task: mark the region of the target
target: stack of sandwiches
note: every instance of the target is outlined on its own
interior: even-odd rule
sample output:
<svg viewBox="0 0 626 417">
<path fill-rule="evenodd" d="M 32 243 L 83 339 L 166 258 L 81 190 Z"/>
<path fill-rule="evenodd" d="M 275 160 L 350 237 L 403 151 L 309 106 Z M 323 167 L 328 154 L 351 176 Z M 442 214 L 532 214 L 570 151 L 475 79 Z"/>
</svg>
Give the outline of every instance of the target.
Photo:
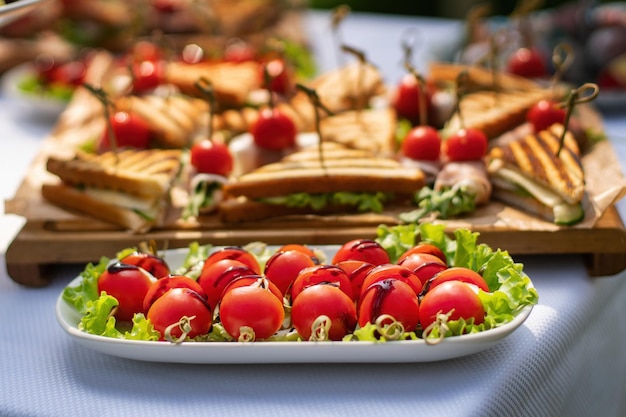
<svg viewBox="0 0 626 417">
<path fill-rule="evenodd" d="M 224 185 L 223 190 L 225 198 L 218 208 L 220 219 L 226 223 L 234 223 L 266 219 L 278 216 L 297 215 L 373 212 L 382 212 L 384 204 L 408 204 L 415 193 L 425 185 L 424 173 L 418 169 L 405 167 L 395 160 L 376 156 L 372 153 L 362 149 L 350 149 L 336 143 L 324 142 L 321 147 L 316 146 L 304 149 L 285 157 L 278 162 L 265 165 L 245 174 Z"/>
<path fill-rule="evenodd" d="M 548 129 L 537 133 L 530 133 L 516 140 L 493 147 L 488 155 L 488 168 L 493 186 L 492 197 L 525 212 L 529 212 L 559 225 L 570 225 L 580 222 L 585 216 L 582 202 L 584 195 L 585 181 L 580 152 L 577 142 L 569 131 L 565 133 L 563 145 L 561 149 L 561 137 L 564 127 L 558 123 Z"/>
<path fill-rule="evenodd" d="M 536 103 L 541 100 L 550 98 L 552 92 L 529 79 L 499 72 L 494 89 L 494 77 L 490 70 L 474 66 L 468 66 L 440 63 L 432 63 L 430 69 L 429 81 L 440 86 L 446 85 L 452 88 L 456 83 L 457 76 L 463 71 L 467 71 L 467 79 L 463 87 L 463 95 L 460 105 L 461 119 L 456 113 L 446 122 L 445 131 L 451 133 L 458 131 L 461 127 L 478 129 L 485 133 L 488 138 L 493 139 L 507 132 L 525 122 L 527 112 Z"/>
<path fill-rule="evenodd" d="M 116 152 L 106 152 L 98 155 L 79 152 L 72 158 L 68 159 L 50 156 L 47 161 L 47 170 L 59 177 L 60 182 L 43 184 L 42 190 L 43 197 L 53 204 L 63 208 L 114 224 L 137 233 L 145 232 L 161 221 L 168 205 L 169 193 L 181 167 L 182 150 L 160 150 L 156 149 L 142 150 L 127 149 Z"/>
</svg>

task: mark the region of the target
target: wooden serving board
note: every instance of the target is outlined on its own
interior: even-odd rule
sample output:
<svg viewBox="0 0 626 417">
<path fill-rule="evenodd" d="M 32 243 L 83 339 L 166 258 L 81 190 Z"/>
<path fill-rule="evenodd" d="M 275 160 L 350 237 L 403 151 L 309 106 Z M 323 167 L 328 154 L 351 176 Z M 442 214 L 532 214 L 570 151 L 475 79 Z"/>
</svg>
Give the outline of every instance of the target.
<svg viewBox="0 0 626 417">
<path fill-rule="evenodd" d="M 7 272 L 13 280 L 26 286 L 39 287 L 47 285 L 50 281 L 50 267 L 65 264 L 85 264 L 98 261 L 102 256 L 113 257 L 119 250 L 137 245 L 143 241 L 155 240 L 159 248 L 172 248 L 185 247 L 194 241 L 216 245 L 241 245 L 255 241 L 262 241 L 271 244 L 302 243 L 311 245 L 340 244 L 354 238 L 376 238 L 376 226 L 366 225 L 347 228 L 337 227 L 331 224 L 324 227 L 283 227 L 271 229 L 231 229 L 221 228 L 197 230 L 161 230 L 139 235 L 117 230 L 84 231 L 76 230 L 59 231 L 48 229 L 44 223 L 27 222 L 7 249 L 6 256 Z M 595 277 L 613 275 L 626 269 L 626 228 L 615 207 L 610 207 L 591 229 L 567 228 L 555 231 L 543 230 L 517 230 L 509 228 L 486 226 L 477 226 L 472 229 L 480 234 L 478 240 L 495 248 L 505 249 L 512 255 L 528 255 L 579 254 L 585 257 L 590 276 Z"/>
</svg>

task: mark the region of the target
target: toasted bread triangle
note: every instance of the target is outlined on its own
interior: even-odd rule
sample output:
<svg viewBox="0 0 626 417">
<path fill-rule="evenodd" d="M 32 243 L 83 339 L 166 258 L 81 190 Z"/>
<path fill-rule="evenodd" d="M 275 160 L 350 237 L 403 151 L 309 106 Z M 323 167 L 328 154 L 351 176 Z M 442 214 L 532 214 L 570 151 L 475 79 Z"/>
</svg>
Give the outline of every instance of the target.
<svg viewBox="0 0 626 417">
<path fill-rule="evenodd" d="M 305 192 L 309 193 L 346 192 L 388 192 L 411 195 L 425 185 L 424 173 L 419 169 L 402 166 L 398 161 L 388 158 L 353 156 L 353 150 L 346 149 L 343 156 L 335 146 L 327 156 L 322 150 L 323 157 L 299 159 L 292 156 L 275 163 L 263 166 L 256 170 L 243 175 L 223 187 L 228 196 L 246 196 L 250 198 L 259 198 Z M 310 156 L 315 155 L 315 147 L 299 151 Z"/>
<path fill-rule="evenodd" d="M 66 183 L 122 191 L 133 195 L 158 197 L 164 195 L 169 189 L 180 168 L 181 150 L 140 150 L 127 149 L 116 152 L 107 152 L 100 154 L 90 154 L 79 151 L 72 159 L 63 159 L 52 156 L 47 159 L 47 170 L 58 176 Z"/>
<path fill-rule="evenodd" d="M 563 147 L 559 153 L 560 139 L 564 126 L 557 124 L 546 130 L 534 134 L 530 134 L 520 139 L 504 145 L 494 147 L 490 152 L 490 160 L 499 159 L 509 168 L 514 169 L 539 183 L 548 187 L 557 193 L 566 201 L 571 204 L 582 201 L 584 191 L 584 174 L 580 157 L 580 151 L 576 141 L 570 132 L 566 132 L 564 139 Z"/>
</svg>

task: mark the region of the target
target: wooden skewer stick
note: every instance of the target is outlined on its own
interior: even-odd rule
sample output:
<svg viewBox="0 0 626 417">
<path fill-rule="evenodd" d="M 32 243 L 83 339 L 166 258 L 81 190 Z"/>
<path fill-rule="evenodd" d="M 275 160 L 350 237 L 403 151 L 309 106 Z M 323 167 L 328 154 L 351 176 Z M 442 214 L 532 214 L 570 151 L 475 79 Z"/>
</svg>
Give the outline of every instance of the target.
<svg viewBox="0 0 626 417">
<path fill-rule="evenodd" d="M 342 51 L 349 53 L 357 57 L 359 63 L 358 78 L 357 77 L 356 95 L 357 99 L 355 105 L 358 115 L 361 110 L 365 107 L 365 103 L 363 103 L 364 94 L 363 93 L 363 89 L 365 70 L 365 65 L 367 64 L 367 60 L 364 52 L 355 48 L 346 45 L 342 45 Z"/>
<path fill-rule="evenodd" d="M 323 138 L 320 125 L 321 119 L 320 113 L 320 109 L 327 113 L 327 115 L 332 116 L 333 114 L 327 107 L 323 105 L 316 91 L 301 84 L 297 83 L 295 88 L 305 93 L 313 105 L 314 109 L 316 131 L 319 137 L 318 144 L 319 159 L 321 167 L 324 169 L 325 167 L 325 163 L 323 155 Z"/>
<path fill-rule="evenodd" d="M 106 133 L 112 150 L 115 157 L 115 166 L 118 163 L 117 140 L 111 120 L 110 108 L 115 107 L 109 96 L 100 86 L 95 86 L 84 82 L 82 86 L 92 93 L 103 105 Z"/>
<path fill-rule="evenodd" d="M 562 133 L 560 139 L 559 147 L 556 154 L 558 158 L 564 145 L 565 136 L 567 131 L 571 115 L 576 105 L 591 102 L 599 95 L 599 88 L 597 84 L 593 83 L 586 83 L 579 87 L 571 90 L 565 102 L 565 103 L 560 106 L 566 107 L 566 114 Z"/>
<path fill-rule="evenodd" d="M 213 141 L 213 121 L 215 105 L 216 102 L 214 89 L 211 81 L 204 77 L 200 77 L 194 84 L 197 89 L 201 92 L 207 101 L 209 105 L 208 113 L 209 117 L 207 131 L 208 140 Z"/>
<path fill-rule="evenodd" d="M 343 41 L 340 30 L 341 25 L 344 21 L 351 11 L 350 7 L 344 4 L 338 6 L 332 10 L 331 19 L 331 27 L 335 46 L 335 50 L 337 55 L 337 63 L 339 67 L 343 63 L 341 58 L 340 47 L 343 43 Z"/>
</svg>

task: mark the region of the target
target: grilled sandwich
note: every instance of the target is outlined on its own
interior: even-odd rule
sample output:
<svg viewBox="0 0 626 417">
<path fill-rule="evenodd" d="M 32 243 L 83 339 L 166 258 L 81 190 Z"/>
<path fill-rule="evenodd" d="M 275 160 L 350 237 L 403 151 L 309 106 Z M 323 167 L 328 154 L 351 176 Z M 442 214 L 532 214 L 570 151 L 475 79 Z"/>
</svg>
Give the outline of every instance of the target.
<svg viewBox="0 0 626 417">
<path fill-rule="evenodd" d="M 309 87 L 315 90 L 324 106 L 334 113 L 338 113 L 349 110 L 361 109 L 368 106 L 372 98 L 379 96 L 383 96 L 386 92 L 386 88 L 381 73 L 377 68 L 370 64 L 365 63 L 353 62 L 331 71 L 326 72 L 316 78 L 309 83 Z"/>
<path fill-rule="evenodd" d="M 444 132 L 454 133 L 462 127 L 473 128 L 483 131 L 489 139 L 493 139 L 523 123 L 530 107 L 540 100 L 550 98 L 551 90 L 545 88 L 532 80 L 507 73 L 499 72 L 494 86 L 494 75 L 490 69 L 472 66 L 433 62 L 429 66 L 429 81 L 443 88 L 455 86 L 460 73 L 466 71 L 467 78 L 462 87 L 463 95 L 460 108 L 462 121 L 456 113 L 445 123 Z"/>
<path fill-rule="evenodd" d="M 189 64 L 182 62 L 170 62 L 167 67 L 166 74 L 166 81 L 178 87 L 182 93 L 196 97 L 201 97 L 201 93 L 195 85 L 199 79 L 204 78 L 210 81 L 214 89 L 217 106 L 216 111 L 223 111 L 229 108 L 239 108 L 246 104 L 250 93 L 262 87 L 261 67 L 258 62 L 250 61 L 240 63 L 230 62 L 208 63 Z"/>
<path fill-rule="evenodd" d="M 169 197 L 169 193 L 181 167 L 182 150 L 134 150 L 128 149 L 115 152 L 108 152 L 98 155 L 79 152 L 71 159 L 63 159 L 52 156 L 48 158 L 46 166 L 49 172 L 59 177 L 60 182 L 42 185 L 42 193 L 45 199 L 60 207 L 112 223 L 135 232 L 146 232 L 162 219 Z"/>
<path fill-rule="evenodd" d="M 336 142 L 353 149 L 362 149 L 380 156 L 391 157 L 395 152 L 395 139 L 397 120 L 395 112 L 391 108 L 352 110 L 321 119 L 320 128 L 325 141 Z"/>
<path fill-rule="evenodd" d="M 559 152 L 561 135 L 564 127 L 558 123 L 548 129 L 537 133 L 530 133 L 519 139 L 492 148 L 488 155 L 488 168 L 493 184 L 493 197 L 521 210 L 531 212 L 559 225 L 571 225 L 579 222 L 585 217 L 582 202 L 585 191 L 585 181 L 580 152 L 576 141 L 570 132 L 565 133 L 563 146 Z"/>
<path fill-rule="evenodd" d="M 225 197 L 218 210 L 222 221 L 229 223 L 250 221 L 291 214 L 319 214 L 373 212 L 382 212 L 385 204 L 404 203 L 410 202 L 413 194 L 425 185 L 424 174 L 418 169 L 405 167 L 395 160 L 379 157 L 362 150 L 353 150 L 344 148 L 339 145 L 324 143 L 321 156 L 317 147 L 309 148 L 292 154 L 278 162 L 263 166 L 251 172 L 244 174 L 224 185 L 223 190 Z"/>
</svg>

